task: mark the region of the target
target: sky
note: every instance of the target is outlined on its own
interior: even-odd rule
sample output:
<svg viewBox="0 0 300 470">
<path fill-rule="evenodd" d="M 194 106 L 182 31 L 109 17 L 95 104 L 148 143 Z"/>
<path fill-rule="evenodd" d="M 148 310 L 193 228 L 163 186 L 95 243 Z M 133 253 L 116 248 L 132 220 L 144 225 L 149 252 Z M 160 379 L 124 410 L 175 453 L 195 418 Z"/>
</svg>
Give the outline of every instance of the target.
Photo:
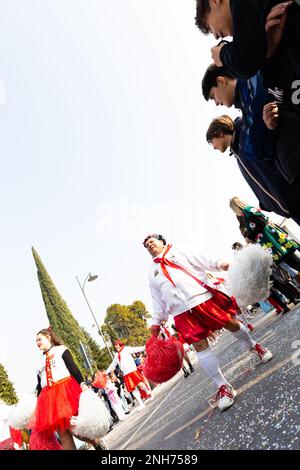
<svg viewBox="0 0 300 470">
<path fill-rule="evenodd" d="M 0 179 L 1 223 L 0 272 L 0 361 L 5 367 L 19 395 L 32 391 L 36 384 L 36 366 L 39 354 L 35 344 L 36 332 L 48 325 L 31 250 L 34 246 L 59 291 L 77 320 L 99 341 L 93 320 L 77 283 L 76 275 L 82 283 L 89 272 L 100 276 L 94 282 L 86 284 L 85 291 L 98 322 L 102 323 L 108 306 L 113 303 L 129 304 L 138 299 L 143 301 L 151 313 L 151 300 L 148 287 L 148 272 L 151 260 L 141 243 L 147 233 L 162 232 L 169 242 L 192 245 L 216 257 L 230 258 L 232 242 L 242 241 L 235 218 L 228 205 L 229 198 L 236 195 L 256 206 L 257 200 L 243 179 L 233 158 L 214 151 L 205 140 L 206 130 L 212 118 L 225 113 L 235 117 L 237 112 L 205 102 L 201 94 L 201 79 L 210 61 L 210 49 L 215 43 L 214 38 L 203 36 L 194 24 L 195 0 L 167 0 L 87 0 L 0 0 L 0 136 L 1 174 Z M 274 214 L 275 222 L 283 220 Z"/>
</svg>

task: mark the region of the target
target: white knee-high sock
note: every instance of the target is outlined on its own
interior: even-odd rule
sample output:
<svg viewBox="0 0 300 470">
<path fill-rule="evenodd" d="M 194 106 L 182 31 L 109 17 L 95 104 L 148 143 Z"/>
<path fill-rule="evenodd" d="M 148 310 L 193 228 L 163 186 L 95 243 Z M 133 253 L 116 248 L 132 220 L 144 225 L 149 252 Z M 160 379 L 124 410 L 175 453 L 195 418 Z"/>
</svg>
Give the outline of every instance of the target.
<svg viewBox="0 0 300 470">
<path fill-rule="evenodd" d="M 140 405 L 143 405 L 143 401 L 140 394 L 139 390 L 136 388 L 132 393 L 133 395 L 137 400 Z"/>
<path fill-rule="evenodd" d="M 252 348 L 255 346 L 256 342 L 252 340 L 252 339 L 247 329 L 243 324 L 239 322 L 240 328 L 241 329 L 235 332 L 231 332 L 236 338 L 246 343 L 247 347 Z"/>
<path fill-rule="evenodd" d="M 197 356 L 200 363 L 206 373 L 213 381 L 219 388 L 223 385 L 230 385 L 223 375 L 220 369 L 217 358 L 210 348 L 208 348 L 203 351 L 197 352 Z"/>
</svg>

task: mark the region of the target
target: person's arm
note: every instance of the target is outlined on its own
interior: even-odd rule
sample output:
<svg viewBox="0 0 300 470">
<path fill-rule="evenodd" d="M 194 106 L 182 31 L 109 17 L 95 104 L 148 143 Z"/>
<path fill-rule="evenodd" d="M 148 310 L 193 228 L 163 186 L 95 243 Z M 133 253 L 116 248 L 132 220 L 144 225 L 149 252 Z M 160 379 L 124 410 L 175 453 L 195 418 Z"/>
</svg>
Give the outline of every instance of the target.
<svg viewBox="0 0 300 470">
<path fill-rule="evenodd" d="M 231 74 L 238 78 L 245 79 L 249 78 L 257 73 L 261 68 L 267 56 L 267 35 L 265 29 L 266 18 L 269 12 L 269 2 L 263 1 L 235 0 L 232 7 L 232 11 L 234 30 L 233 41 L 227 44 L 224 44 L 220 51 L 220 59 L 222 63 Z"/>
<path fill-rule="evenodd" d="M 163 320 L 167 320 L 169 315 L 166 311 L 166 307 L 165 303 L 161 297 L 161 294 L 158 288 L 150 281 L 150 291 L 152 299 L 153 305 L 153 312 L 151 320 L 151 325 L 160 325 Z"/>
<path fill-rule="evenodd" d="M 228 262 L 222 259 L 211 258 L 211 257 L 206 255 L 201 252 L 190 252 L 188 251 L 184 253 L 188 260 L 193 266 L 197 270 L 201 272 L 206 271 L 218 271 L 227 270 L 229 266 Z"/>
<path fill-rule="evenodd" d="M 108 374 L 113 371 L 116 367 L 118 363 L 117 355 L 116 354 L 113 360 L 106 370 L 106 374 Z"/>
<path fill-rule="evenodd" d="M 85 382 L 80 370 L 74 361 L 70 351 L 69 349 L 66 349 L 62 355 L 62 359 L 63 359 L 67 368 L 70 373 L 71 377 L 72 375 L 78 383 L 80 385 L 85 388 L 84 386 Z"/>
<path fill-rule="evenodd" d="M 39 375 L 37 375 L 37 384 L 36 388 L 37 396 L 39 396 L 39 393 L 40 395 L 42 389 L 41 384 L 41 379 Z"/>
</svg>

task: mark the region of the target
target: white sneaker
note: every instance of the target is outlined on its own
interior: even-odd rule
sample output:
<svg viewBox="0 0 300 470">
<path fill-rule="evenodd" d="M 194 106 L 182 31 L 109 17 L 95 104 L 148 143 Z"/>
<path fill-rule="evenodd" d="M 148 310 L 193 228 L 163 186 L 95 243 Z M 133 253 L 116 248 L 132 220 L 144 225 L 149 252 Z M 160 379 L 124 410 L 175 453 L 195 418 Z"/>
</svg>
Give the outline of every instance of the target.
<svg viewBox="0 0 300 470">
<path fill-rule="evenodd" d="M 225 385 L 223 385 L 219 388 L 216 399 L 217 400 L 218 408 L 222 411 L 224 411 L 233 405 L 235 396 L 237 395 L 237 393 L 233 388 L 233 387 Z"/>
<path fill-rule="evenodd" d="M 250 351 L 257 355 L 261 360 L 264 364 L 265 363 L 272 359 L 273 355 L 271 351 L 261 346 L 260 344 L 256 343 L 256 344 Z"/>
</svg>

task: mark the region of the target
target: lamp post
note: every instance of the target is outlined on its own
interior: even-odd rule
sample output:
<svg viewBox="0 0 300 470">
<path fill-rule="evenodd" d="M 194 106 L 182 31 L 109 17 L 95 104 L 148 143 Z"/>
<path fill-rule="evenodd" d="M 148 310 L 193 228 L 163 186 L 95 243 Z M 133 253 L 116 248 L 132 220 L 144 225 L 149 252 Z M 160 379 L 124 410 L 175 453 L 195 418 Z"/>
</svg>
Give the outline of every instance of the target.
<svg viewBox="0 0 300 470">
<path fill-rule="evenodd" d="M 89 272 L 85 279 L 83 284 L 82 286 L 77 276 L 76 277 L 79 286 L 85 299 L 91 313 L 95 322 L 96 326 L 97 326 L 99 335 L 101 336 L 104 343 L 109 353 L 111 358 L 113 359 L 113 356 L 108 346 L 101 329 L 96 319 L 92 309 L 85 293 L 84 289 L 86 281 L 91 282 L 97 279 L 99 275 L 93 275 Z"/>
</svg>

